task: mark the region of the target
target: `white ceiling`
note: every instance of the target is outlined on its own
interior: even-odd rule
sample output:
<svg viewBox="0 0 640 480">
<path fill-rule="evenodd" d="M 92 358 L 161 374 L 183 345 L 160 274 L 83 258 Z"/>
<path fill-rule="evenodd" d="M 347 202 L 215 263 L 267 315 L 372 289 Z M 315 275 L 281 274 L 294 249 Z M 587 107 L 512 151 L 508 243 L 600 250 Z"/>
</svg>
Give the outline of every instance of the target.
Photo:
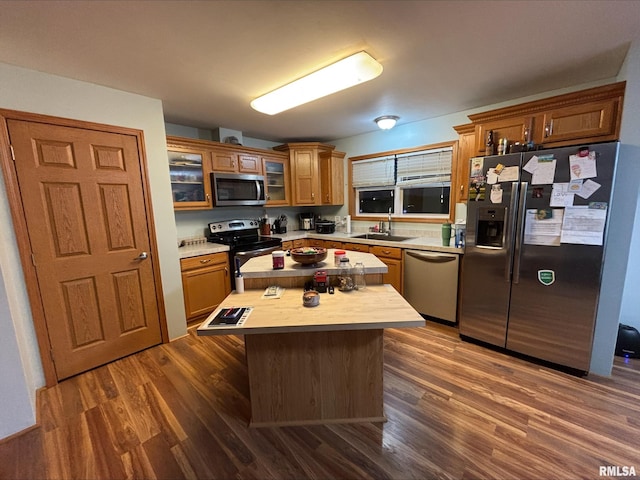
<svg viewBox="0 0 640 480">
<path fill-rule="evenodd" d="M 247 136 L 276 141 L 314 140 L 329 141 L 375 130 L 374 117 L 386 114 L 400 115 L 402 124 L 475 108 L 519 97 L 617 76 L 630 43 L 640 33 L 640 1 L 345 1 L 265 1 L 0 1 L 0 7 L 0 62 L 64 76 L 161 99 L 167 122 L 211 129 L 222 127 L 241 131 Z M 359 50 L 365 50 L 384 65 L 383 75 L 372 81 L 272 117 L 250 109 L 251 99 Z"/>
</svg>

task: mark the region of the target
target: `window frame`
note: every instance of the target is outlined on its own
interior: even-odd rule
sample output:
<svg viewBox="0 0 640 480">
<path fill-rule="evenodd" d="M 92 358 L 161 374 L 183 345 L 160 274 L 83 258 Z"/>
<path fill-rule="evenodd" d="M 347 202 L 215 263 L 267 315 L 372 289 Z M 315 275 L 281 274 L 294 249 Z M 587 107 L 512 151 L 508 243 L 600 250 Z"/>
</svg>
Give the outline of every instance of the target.
<svg viewBox="0 0 640 480">
<path fill-rule="evenodd" d="M 450 189 L 449 198 L 449 214 L 401 214 L 402 202 L 402 189 L 411 187 L 401 187 L 397 185 L 378 188 L 381 190 L 389 188 L 397 192 L 394 196 L 394 212 L 391 218 L 397 221 L 417 223 L 434 223 L 453 222 L 455 215 L 455 207 L 459 192 L 454 191 L 454 185 L 458 185 L 458 140 L 445 142 L 403 149 L 350 157 L 348 168 L 349 204 L 349 210 L 352 220 L 361 221 L 378 221 L 387 219 L 388 214 L 363 214 L 359 213 L 357 190 L 353 185 L 353 163 L 358 161 L 369 160 L 377 158 L 409 154 L 426 150 L 434 150 L 448 148 L 452 148 Z"/>
</svg>

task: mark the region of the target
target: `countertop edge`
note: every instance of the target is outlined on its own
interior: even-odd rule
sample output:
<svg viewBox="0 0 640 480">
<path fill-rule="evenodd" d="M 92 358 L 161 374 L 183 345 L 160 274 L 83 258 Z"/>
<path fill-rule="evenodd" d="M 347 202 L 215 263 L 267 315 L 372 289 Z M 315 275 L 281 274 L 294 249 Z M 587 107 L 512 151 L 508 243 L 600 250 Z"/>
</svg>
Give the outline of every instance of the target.
<svg viewBox="0 0 640 480">
<path fill-rule="evenodd" d="M 430 251 L 462 255 L 464 254 L 464 248 L 448 247 L 429 243 L 435 240 L 429 237 L 416 237 L 401 242 L 369 239 L 355 238 L 358 234 L 362 236 L 363 232 L 356 232 L 349 234 L 342 232 L 330 234 L 321 234 L 311 231 L 294 231 L 283 234 L 276 234 L 272 236 L 275 238 L 281 238 L 283 242 L 307 238 L 325 240 L 331 240 L 343 242 L 363 244 L 374 246 L 382 246 L 416 250 Z M 229 251 L 229 247 L 225 245 L 213 243 L 208 243 L 182 247 L 179 247 L 179 257 L 180 259 L 209 254 Z"/>
<path fill-rule="evenodd" d="M 232 334 L 237 335 L 265 334 L 274 333 L 299 333 L 329 331 L 373 330 L 392 328 L 404 328 L 421 327 L 427 325 L 425 320 L 408 320 L 389 324 L 372 322 L 371 323 L 339 324 L 288 326 L 258 327 L 235 326 L 227 327 L 215 327 L 208 328 L 201 325 L 196 328 L 199 335 L 228 335 Z"/>
</svg>

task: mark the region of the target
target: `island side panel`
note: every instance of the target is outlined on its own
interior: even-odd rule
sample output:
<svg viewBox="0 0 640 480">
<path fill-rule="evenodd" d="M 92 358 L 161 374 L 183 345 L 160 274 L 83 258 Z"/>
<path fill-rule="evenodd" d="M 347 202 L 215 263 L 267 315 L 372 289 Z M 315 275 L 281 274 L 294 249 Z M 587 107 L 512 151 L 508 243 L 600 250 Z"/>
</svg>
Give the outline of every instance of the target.
<svg viewBox="0 0 640 480">
<path fill-rule="evenodd" d="M 272 334 L 246 335 L 245 340 L 252 410 L 251 426 L 257 427 L 362 422 L 378 422 L 385 421 L 383 410 L 383 329 L 368 330 L 308 332 Z"/>
</svg>

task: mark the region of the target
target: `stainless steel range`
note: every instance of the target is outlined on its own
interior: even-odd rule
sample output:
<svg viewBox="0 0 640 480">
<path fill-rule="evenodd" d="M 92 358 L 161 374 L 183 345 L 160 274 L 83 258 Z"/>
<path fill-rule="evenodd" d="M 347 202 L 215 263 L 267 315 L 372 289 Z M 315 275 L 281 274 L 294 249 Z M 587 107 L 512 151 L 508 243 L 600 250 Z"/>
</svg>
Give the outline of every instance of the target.
<svg viewBox="0 0 640 480">
<path fill-rule="evenodd" d="M 251 258 L 272 253 L 274 251 L 281 249 L 282 243 L 280 238 L 268 236 L 263 236 L 259 235 L 259 221 L 255 219 L 236 219 L 209 223 L 207 237 L 209 242 L 227 245 L 230 247 L 229 254 L 230 265 L 235 269 L 236 262 L 236 258 L 240 260 L 240 266 Z M 232 275 L 231 281 L 232 289 L 235 289 L 235 275 Z"/>
</svg>

